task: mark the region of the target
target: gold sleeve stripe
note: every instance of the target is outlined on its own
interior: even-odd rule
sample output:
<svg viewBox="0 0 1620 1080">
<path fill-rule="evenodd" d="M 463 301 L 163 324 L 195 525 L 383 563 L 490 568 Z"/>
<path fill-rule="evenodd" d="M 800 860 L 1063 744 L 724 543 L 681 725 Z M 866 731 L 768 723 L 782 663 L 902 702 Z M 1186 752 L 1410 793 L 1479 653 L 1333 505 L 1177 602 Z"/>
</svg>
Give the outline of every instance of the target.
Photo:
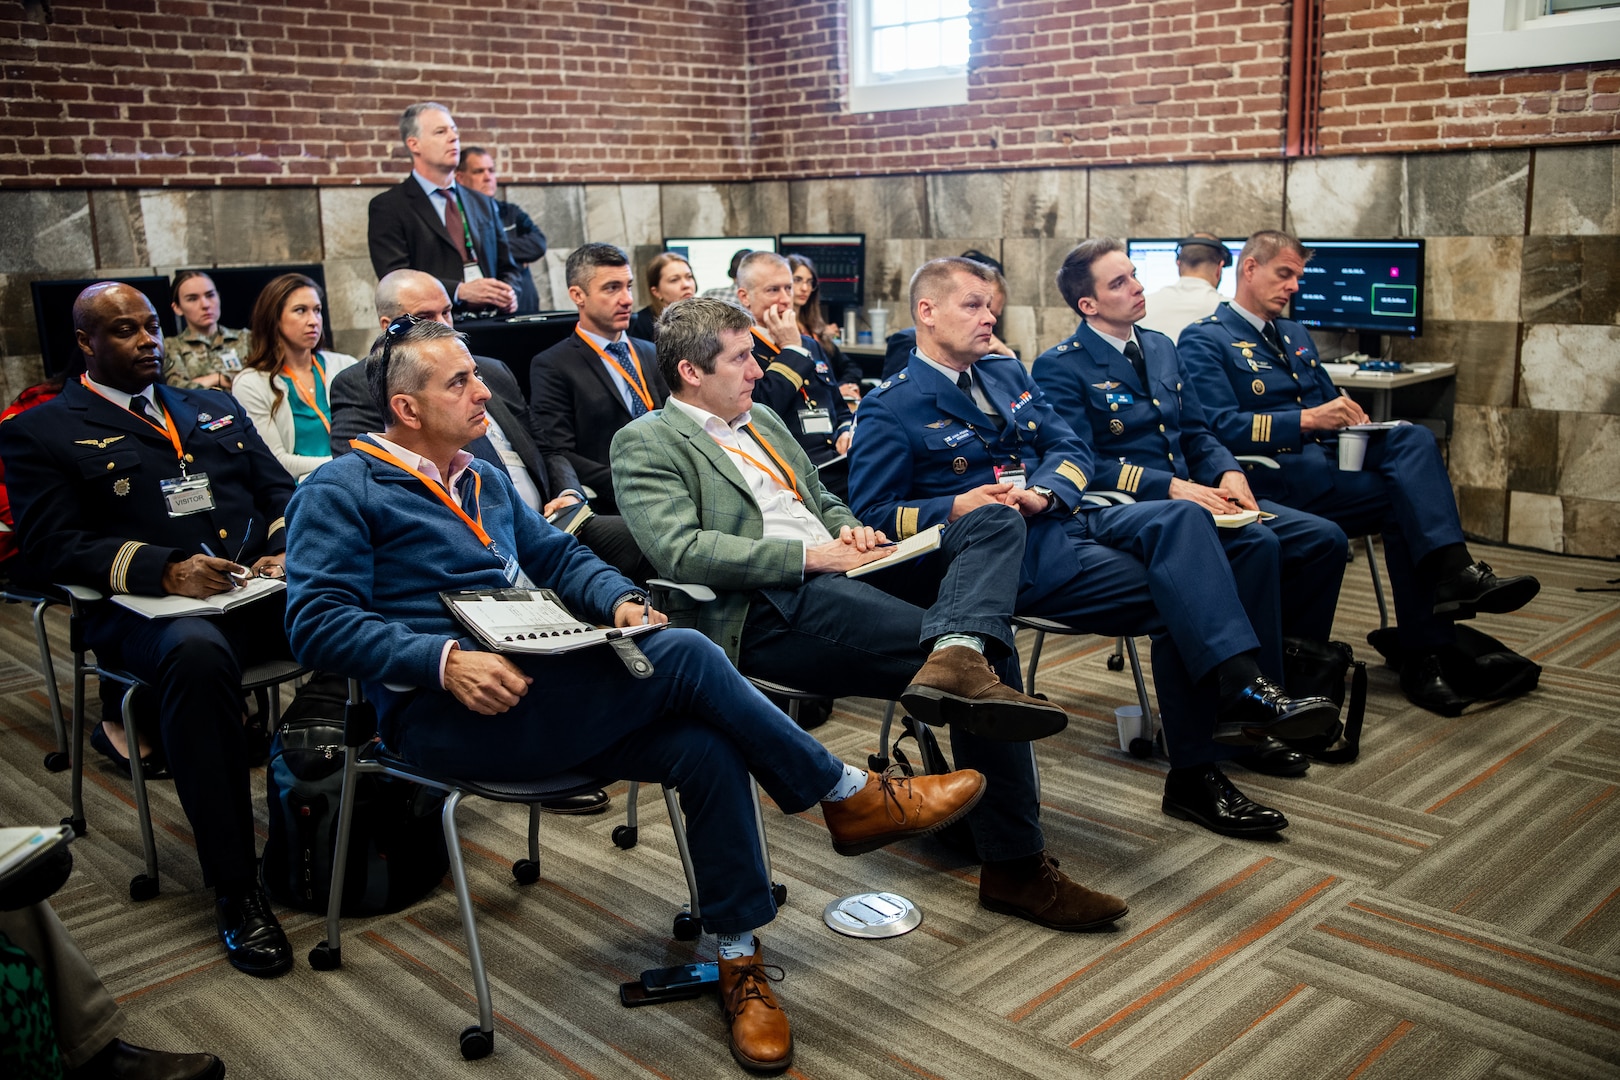
<svg viewBox="0 0 1620 1080">
<path fill-rule="evenodd" d="M 801 389 L 804 383 L 804 379 L 790 367 L 780 362 L 773 362 L 767 369 L 767 373 L 774 373 L 784 378 L 793 386 L 794 390 Z"/>
<path fill-rule="evenodd" d="M 285 517 L 281 517 L 274 520 L 271 524 L 267 532 L 266 536 L 272 535 L 279 530 L 284 529 L 286 525 L 286 521 Z"/>
<path fill-rule="evenodd" d="M 109 572 L 109 583 L 112 590 L 117 593 L 126 593 L 130 591 L 127 579 L 128 569 L 136 551 L 145 545 L 141 542 L 127 541 L 118 549 Z"/>
<path fill-rule="evenodd" d="M 916 534 L 918 530 L 919 508 L 915 507 L 899 507 L 896 513 L 896 527 L 894 540 L 904 540 Z"/>
<path fill-rule="evenodd" d="M 1271 441 L 1272 423 L 1272 415 L 1268 413 L 1255 413 L 1252 419 L 1251 441 L 1258 443 L 1265 443 Z"/>
<path fill-rule="evenodd" d="M 1135 465 L 1126 465 L 1122 467 L 1119 479 L 1119 489 L 1128 493 L 1137 493 L 1143 475 L 1143 468 Z"/>
<path fill-rule="evenodd" d="M 1065 460 L 1058 465 L 1056 470 L 1059 475 L 1067 479 L 1082 491 L 1086 488 L 1088 482 L 1080 468 L 1071 461 Z"/>
</svg>

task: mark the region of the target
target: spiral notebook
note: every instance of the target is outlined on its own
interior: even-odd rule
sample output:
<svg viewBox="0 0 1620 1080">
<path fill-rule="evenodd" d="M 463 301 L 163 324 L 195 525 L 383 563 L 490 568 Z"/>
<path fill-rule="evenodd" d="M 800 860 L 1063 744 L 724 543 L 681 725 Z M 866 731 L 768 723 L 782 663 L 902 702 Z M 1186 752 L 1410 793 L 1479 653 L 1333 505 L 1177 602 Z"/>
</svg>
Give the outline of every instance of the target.
<svg viewBox="0 0 1620 1080">
<path fill-rule="evenodd" d="M 599 628 L 579 620 L 569 612 L 555 593 L 549 589 L 513 588 L 441 592 L 440 597 L 455 618 L 487 648 L 495 652 L 546 655 L 560 654 L 637 636 L 660 628 L 662 624 L 640 625 L 624 628 Z"/>
</svg>

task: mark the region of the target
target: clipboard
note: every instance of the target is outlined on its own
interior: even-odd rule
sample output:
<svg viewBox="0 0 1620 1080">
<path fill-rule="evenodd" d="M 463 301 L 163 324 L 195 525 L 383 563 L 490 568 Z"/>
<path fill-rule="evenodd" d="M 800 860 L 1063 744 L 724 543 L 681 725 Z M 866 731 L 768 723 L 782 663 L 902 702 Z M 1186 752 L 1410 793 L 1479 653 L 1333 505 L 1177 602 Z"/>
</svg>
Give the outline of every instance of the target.
<svg viewBox="0 0 1620 1080">
<path fill-rule="evenodd" d="M 452 615 L 486 648 L 497 653 L 535 655 L 557 655 L 604 644 L 611 644 L 661 629 L 664 623 L 618 628 L 599 628 L 575 618 L 551 589 L 511 588 L 440 592 L 440 598 Z"/>
</svg>

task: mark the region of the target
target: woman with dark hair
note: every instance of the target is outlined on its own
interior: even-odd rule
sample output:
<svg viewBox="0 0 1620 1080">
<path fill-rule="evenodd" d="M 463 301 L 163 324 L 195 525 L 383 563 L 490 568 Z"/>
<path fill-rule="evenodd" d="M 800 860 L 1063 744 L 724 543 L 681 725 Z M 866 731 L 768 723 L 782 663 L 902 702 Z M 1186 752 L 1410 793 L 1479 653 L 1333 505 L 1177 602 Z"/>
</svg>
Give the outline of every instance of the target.
<svg viewBox="0 0 1620 1080">
<path fill-rule="evenodd" d="M 328 395 L 331 382 L 338 373 L 357 362 L 352 356 L 318 349 L 324 330 L 322 294 L 314 280 L 295 272 L 274 278 L 258 296 L 251 318 L 253 346 L 232 390 L 270 450 L 294 478 L 300 480 L 330 458 L 330 410 Z"/>
<path fill-rule="evenodd" d="M 839 373 L 841 394 L 846 401 L 855 402 L 861 397 L 860 386 L 861 371 L 858 364 L 852 364 L 839 347 L 832 325 L 826 320 L 819 297 L 819 279 L 812 261 L 803 255 L 791 254 L 786 257 L 793 274 L 793 302 L 797 315 L 800 332 L 812 337 L 822 346 L 834 371 Z"/>
<path fill-rule="evenodd" d="M 647 285 L 651 303 L 633 315 L 628 330 L 630 336 L 649 341 L 654 341 L 654 326 L 658 317 L 670 303 L 696 295 L 696 283 L 691 267 L 685 258 L 673 252 L 664 252 L 654 257 L 644 269 L 643 278 Z"/>
<path fill-rule="evenodd" d="M 250 333 L 245 330 L 232 330 L 219 325 L 220 301 L 213 279 L 201 270 L 181 270 L 176 273 L 172 288 L 171 308 L 180 321 L 179 332 L 167 341 L 164 373 L 167 384 L 186 389 L 211 388 L 230 392 L 233 381 L 251 347 Z"/>
</svg>

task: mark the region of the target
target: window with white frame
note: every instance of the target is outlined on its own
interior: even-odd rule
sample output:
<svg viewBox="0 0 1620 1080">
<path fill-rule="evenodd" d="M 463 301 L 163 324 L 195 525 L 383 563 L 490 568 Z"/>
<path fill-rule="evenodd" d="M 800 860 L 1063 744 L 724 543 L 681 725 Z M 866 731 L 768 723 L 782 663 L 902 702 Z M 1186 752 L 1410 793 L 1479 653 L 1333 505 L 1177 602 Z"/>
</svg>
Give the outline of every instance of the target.
<svg viewBox="0 0 1620 1080">
<path fill-rule="evenodd" d="M 1620 59 L 1620 0 L 1469 0 L 1465 68 L 1470 73 L 1565 65 Z"/>
<path fill-rule="evenodd" d="M 969 0 L 850 0 L 851 80 L 849 106 L 852 112 L 884 111 L 966 103 L 967 97 L 966 75 L 969 53 Z"/>
</svg>

